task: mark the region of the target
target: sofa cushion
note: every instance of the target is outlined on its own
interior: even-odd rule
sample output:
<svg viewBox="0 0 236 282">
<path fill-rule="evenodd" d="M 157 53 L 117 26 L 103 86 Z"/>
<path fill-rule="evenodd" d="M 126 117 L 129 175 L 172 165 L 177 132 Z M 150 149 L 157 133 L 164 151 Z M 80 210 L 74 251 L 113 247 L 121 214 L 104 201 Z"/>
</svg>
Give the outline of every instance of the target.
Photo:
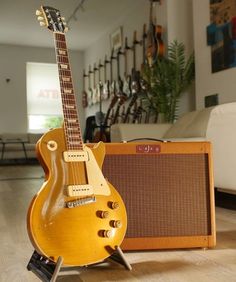
<svg viewBox="0 0 236 282">
<path fill-rule="evenodd" d="M 36 144 L 40 138 L 41 138 L 43 134 L 41 133 L 28 133 L 28 135 L 29 143 Z"/>
<path fill-rule="evenodd" d="M 191 111 L 193 112 L 186 113 L 179 118 L 170 128 L 164 135 L 163 137 L 164 139 L 175 138 L 182 138 L 185 130 L 191 123 L 196 116 L 198 115 L 198 111 Z"/>
<path fill-rule="evenodd" d="M 210 117 L 213 107 L 209 107 L 202 110 L 197 111 L 197 114 L 185 128 L 183 132 L 181 137 L 191 138 L 192 137 L 205 137 Z"/>
<path fill-rule="evenodd" d="M 119 123 L 121 124 L 113 124 L 110 129 L 111 141 L 112 142 L 117 142 L 128 141 L 139 138 L 146 139 L 148 138 L 161 139 L 165 133 L 172 125 L 173 124 L 125 124 Z"/>
</svg>

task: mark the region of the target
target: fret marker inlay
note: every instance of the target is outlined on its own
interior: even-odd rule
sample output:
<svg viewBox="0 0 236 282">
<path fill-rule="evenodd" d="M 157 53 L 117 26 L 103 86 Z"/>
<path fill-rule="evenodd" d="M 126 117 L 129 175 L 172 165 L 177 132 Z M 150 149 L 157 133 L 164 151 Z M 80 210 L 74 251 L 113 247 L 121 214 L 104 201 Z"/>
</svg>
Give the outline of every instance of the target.
<svg viewBox="0 0 236 282">
<path fill-rule="evenodd" d="M 60 64 L 61 69 L 68 69 L 68 65 L 62 64 Z"/>
</svg>

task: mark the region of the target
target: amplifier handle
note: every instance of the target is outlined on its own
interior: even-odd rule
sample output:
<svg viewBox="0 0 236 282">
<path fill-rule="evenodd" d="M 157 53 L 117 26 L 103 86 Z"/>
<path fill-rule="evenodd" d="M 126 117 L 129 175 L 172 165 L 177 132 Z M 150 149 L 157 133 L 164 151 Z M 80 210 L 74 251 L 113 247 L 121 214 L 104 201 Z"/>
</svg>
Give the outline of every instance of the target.
<svg viewBox="0 0 236 282">
<path fill-rule="evenodd" d="M 126 140 L 128 141 L 123 141 L 123 143 L 127 143 L 132 142 L 145 140 L 150 141 L 156 141 L 165 143 L 168 142 L 172 142 L 168 140 L 167 140 L 152 138 L 134 138 L 136 139 Z"/>
</svg>

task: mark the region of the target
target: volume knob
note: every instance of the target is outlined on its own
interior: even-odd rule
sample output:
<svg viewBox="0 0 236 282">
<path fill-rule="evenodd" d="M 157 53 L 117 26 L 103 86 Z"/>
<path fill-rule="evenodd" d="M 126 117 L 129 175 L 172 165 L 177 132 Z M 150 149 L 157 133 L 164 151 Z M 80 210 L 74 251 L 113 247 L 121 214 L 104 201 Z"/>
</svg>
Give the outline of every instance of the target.
<svg viewBox="0 0 236 282">
<path fill-rule="evenodd" d="M 102 218 L 108 218 L 109 216 L 109 212 L 107 211 L 101 211 L 100 216 Z"/>
<path fill-rule="evenodd" d="M 122 222 L 119 220 L 115 220 L 111 221 L 111 226 L 115 228 L 120 228 L 122 226 Z"/>
<path fill-rule="evenodd" d="M 110 238 L 112 237 L 112 231 L 110 230 L 104 230 L 103 233 L 103 237 Z"/>
<path fill-rule="evenodd" d="M 115 210 L 119 208 L 119 203 L 117 202 L 112 202 L 111 204 L 111 208 Z"/>
</svg>

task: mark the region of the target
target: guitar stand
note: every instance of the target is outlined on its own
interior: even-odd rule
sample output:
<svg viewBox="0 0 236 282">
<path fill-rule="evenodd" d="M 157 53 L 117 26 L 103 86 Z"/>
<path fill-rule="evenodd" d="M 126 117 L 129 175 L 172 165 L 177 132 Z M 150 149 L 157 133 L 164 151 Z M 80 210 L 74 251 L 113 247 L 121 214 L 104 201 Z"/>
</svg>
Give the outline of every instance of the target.
<svg viewBox="0 0 236 282">
<path fill-rule="evenodd" d="M 46 282 L 55 282 L 61 270 L 63 271 L 67 269 L 73 268 L 71 267 L 62 267 L 63 261 L 63 257 L 59 257 L 56 263 L 34 251 L 28 264 L 27 267 L 28 270 L 33 272 L 41 281 Z M 110 259 L 122 265 L 128 270 L 132 270 L 131 266 L 126 259 L 120 247 L 116 247 L 116 251 L 109 257 L 106 259 Z M 101 262 L 98 264 L 105 262 L 105 260 Z M 94 265 L 96 264 L 91 264 Z"/>
</svg>

